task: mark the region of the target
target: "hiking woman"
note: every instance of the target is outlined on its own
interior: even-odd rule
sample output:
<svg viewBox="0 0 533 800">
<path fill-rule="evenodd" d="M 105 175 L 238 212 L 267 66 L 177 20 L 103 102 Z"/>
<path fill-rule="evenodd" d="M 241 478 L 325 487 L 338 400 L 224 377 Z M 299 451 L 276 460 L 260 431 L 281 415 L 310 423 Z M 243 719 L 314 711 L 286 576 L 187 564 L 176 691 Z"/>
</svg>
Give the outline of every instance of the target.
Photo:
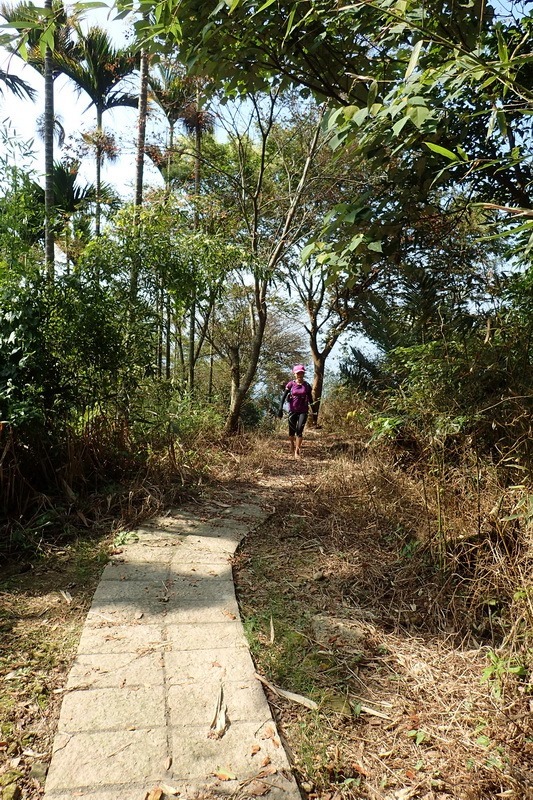
<svg viewBox="0 0 533 800">
<path fill-rule="evenodd" d="M 287 384 L 279 406 L 278 417 L 281 418 L 283 413 L 283 406 L 288 397 L 289 401 L 289 411 L 288 415 L 289 435 L 291 454 L 294 458 L 299 458 L 302 442 L 304 429 L 308 416 L 310 405 L 312 410 L 313 399 L 311 386 L 308 382 L 304 380 L 305 368 L 303 365 L 299 364 L 293 367 L 294 379 L 288 382 Z"/>
</svg>

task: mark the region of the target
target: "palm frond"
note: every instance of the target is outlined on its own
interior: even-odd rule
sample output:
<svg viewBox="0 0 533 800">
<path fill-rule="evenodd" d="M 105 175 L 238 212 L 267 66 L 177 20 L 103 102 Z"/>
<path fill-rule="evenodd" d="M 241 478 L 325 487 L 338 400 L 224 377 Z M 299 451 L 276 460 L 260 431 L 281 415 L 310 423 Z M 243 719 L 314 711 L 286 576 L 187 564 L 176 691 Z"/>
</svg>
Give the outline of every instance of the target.
<svg viewBox="0 0 533 800">
<path fill-rule="evenodd" d="M 0 69 L 0 94 L 4 95 L 4 87 L 10 91 L 17 97 L 21 99 L 28 99 L 35 100 L 36 92 L 34 88 L 24 80 L 18 76 L 9 73 L 2 69 Z"/>
</svg>

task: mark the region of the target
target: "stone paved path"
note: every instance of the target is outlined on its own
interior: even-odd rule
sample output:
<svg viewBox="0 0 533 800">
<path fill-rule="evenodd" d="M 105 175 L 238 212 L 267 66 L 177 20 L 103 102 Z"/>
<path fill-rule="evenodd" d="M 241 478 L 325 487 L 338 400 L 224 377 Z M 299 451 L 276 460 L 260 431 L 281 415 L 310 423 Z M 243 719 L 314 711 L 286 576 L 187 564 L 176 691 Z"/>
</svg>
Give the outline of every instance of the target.
<svg viewBox="0 0 533 800">
<path fill-rule="evenodd" d="M 177 511 L 136 532 L 138 537 L 108 564 L 97 589 L 81 637 L 78 653 L 68 680 L 45 788 L 45 800 L 72 800 L 86 797 L 96 800 L 158 800 L 178 796 L 184 800 L 222 796 L 238 798 L 265 796 L 273 800 L 300 800 L 300 795 L 250 656 L 236 602 L 230 560 L 241 538 L 269 515 L 257 502 L 242 502 L 231 507 L 201 508 L 203 516 Z"/>
</svg>

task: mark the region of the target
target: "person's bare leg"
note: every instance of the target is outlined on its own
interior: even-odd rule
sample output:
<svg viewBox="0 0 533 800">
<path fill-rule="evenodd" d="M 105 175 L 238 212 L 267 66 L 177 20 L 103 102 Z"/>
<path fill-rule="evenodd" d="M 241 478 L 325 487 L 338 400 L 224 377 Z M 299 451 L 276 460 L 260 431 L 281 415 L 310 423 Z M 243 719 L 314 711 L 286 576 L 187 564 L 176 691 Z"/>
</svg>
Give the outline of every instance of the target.
<svg viewBox="0 0 533 800">
<path fill-rule="evenodd" d="M 291 456 L 293 456 L 294 458 L 295 452 L 295 437 L 293 436 L 289 436 L 290 444 Z"/>
<path fill-rule="evenodd" d="M 300 453 L 303 437 L 299 436 L 296 436 L 295 449 L 295 457 L 298 458 L 300 457 Z"/>
</svg>

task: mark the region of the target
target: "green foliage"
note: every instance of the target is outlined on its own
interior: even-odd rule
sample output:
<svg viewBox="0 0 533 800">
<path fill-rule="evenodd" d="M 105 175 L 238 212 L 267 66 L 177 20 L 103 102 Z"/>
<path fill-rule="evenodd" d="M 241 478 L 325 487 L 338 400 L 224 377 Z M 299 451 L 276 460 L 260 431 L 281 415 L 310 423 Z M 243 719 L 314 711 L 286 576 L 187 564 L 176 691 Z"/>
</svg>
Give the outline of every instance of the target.
<svg viewBox="0 0 533 800">
<path fill-rule="evenodd" d="M 110 293 L 97 285 L 83 282 L 76 277 L 67 276 L 50 285 L 41 278 L 1 287 L 0 348 L 1 379 L 0 396 L 2 419 L 19 430 L 28 426 L 52 424 L 53 430 L 64 425 L 69 418 L 76 419 L 79 414 L 94 403 L 97 386 L 101 398 L 117 390 L 117 378 L 127 365 L 123 336 L 122 314 Z"/>
<path fill-rule="evenodd" d="M 156 42 L 179 45 L 181 56 L 192 71 L 209 76 L 233 96 L 279 87 L 296 86 L 302 95 L 330 101 L 325 124 L 334 148 L 340 150 L 355 145 L 373 173 L 384 172 L 390 185 L 404 187 L 401 199 L 392 202 L 388 191 L 381 205 L 389 230 L 349 230 L 364 205 L 359 197 L 331 201 L 335 208 L 330 222 L 342 228 L 342 237 L 320 255 L 332 266 L 345 268 L 354 252 L 378 253 L 390 244 L 391 227 L 400 227 L 406 202 L 425 198 L 434 186 L 462 186 L 476 200 L 512 207 L 527 214 L 530 207 L 531 168 L 530 161 L 531 70 L 533 59 L 528 47 L 533 15 L 524 7 L 518 14 L 503 16 L 500 6 L 476 1 L 462 6 L 442 1 L 421 5 L 419 0 L 381 1 L 346 5 L 341 9 L 334 3 L 315 2 L 254 4 L 251 0 L 238 0 L 203 9 L 190 0 L 172 0 L 164 6 L 157 5 L 156 24 L 146 18 L 136 26 L 140 37 L 157 47 Z M 531 220 L 517 226 L 508 216 L 506 228 L 521 237 L 522 251 L 533 243 Z M 121 0 L 119 8 L 134 8 L 129 0 Z"/>
<path fill-rule="evenodd" d="M 528 674 L 528 669 L 525 663 L 516 657 L 498 653 L 490 648 L 487 654 L 489 663 L 483 672 L 481 681 L 489 685 L 494 696 L 499 699 L 502 695 L 506 681 L 512 676 L 516 678 L 525 678 Z"/>
<path fill-rule="evenodd" d="M 171 441 L 182 442 L 192 446 L 197 438 L 218 437 L 223 424 L 223 408 L 214 403 L 193 399 L 179 391 L 173 382 L 152 379 L 145 380 L 140 384 L 139 389 L 132 401 L 131 412 L 132 431 L 139 440 L 148 440 L 155 451 L 164 443 Z"/>
</svg>

